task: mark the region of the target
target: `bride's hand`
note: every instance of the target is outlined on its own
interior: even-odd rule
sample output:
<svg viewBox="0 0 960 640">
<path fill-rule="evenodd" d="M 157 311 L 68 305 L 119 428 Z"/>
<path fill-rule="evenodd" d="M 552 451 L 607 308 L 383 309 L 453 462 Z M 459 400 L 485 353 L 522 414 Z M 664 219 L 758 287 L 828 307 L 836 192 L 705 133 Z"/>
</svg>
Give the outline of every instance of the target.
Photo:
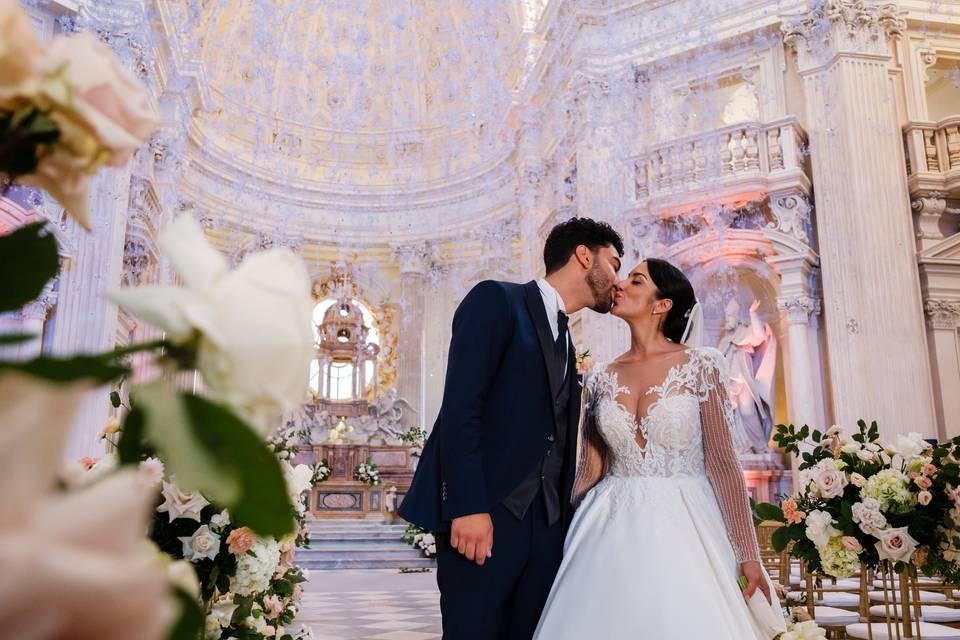
<svg viewBox="0 0 960 640">
<path fill-rule="evenodd" d="M 492 556 L 493 540 L 493 524 L 490 515 L 485 513 L 454 518 L 451 527 L 450 544 L 461 554 L 478 565 L 483 566 L 486 560 Z"/>
<path fill-rule="evenodd" d="M 763 573 L 760 561 L 747 561 L 740 564 L 740 574 L 747 579 L 747 585 L 743 592 L 744 598 L 749 600 L 758 587 L 764 594 L 769 604 L 772 602 L 769 585 Z"/>
</svg>

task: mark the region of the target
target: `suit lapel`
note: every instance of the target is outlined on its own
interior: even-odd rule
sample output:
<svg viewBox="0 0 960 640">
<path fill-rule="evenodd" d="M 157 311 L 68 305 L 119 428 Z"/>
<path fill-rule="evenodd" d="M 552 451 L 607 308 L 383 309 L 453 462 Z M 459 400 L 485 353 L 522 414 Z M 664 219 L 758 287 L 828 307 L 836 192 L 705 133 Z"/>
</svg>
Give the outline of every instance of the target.
<svg viewBox="0 0 960 640">
<path fill-rule="evenodd" d="M 553 336 L 546 313 L 541 293 L 535 280 L 525 284 L 525 302 L 538 335 L 551 392 L 551 410 L 555 412 L 553 400 L 558 396 L 562 381 L 557 367 L 554 362 Z"/>
</svg>

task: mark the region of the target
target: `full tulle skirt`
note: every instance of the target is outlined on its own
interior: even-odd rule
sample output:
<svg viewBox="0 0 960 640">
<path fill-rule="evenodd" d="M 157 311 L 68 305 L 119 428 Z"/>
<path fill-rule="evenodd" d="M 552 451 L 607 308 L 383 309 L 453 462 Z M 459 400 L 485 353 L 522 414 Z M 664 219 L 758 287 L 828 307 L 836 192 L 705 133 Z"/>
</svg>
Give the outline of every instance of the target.
<svg viewBox="0 0 960 640">
<path fill-rule="evenodd" d="M 608 476 L 588 493 L 577 511 L 565 542 L 564 557 L 534 636 L 538 640 L 626 639 L 687 640 L 767 640 L 755 625 L 737 582 L 738 567 L 713 490 L 706 477 L 679 476 L 670 477 Z"/>
</svg>

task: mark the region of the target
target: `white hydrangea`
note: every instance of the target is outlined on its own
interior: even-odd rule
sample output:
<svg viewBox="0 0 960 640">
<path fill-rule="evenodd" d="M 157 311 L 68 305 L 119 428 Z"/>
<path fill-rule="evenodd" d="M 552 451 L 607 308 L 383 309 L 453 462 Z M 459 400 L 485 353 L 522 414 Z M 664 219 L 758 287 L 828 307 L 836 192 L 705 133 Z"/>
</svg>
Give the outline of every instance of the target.
<svg viewBox="0 0 960 640">
<path fill-rule="evenodd" d="M 855 574 L 860 569 L 860 561 L 857 553 L 843 545 L 841 537 L 835 537 L 830 540 L 826 546 L 820 549 L 820 556 L 822 567 L 825 573 L 836 578 L 846 578 Z"/>
<path fill-rule="evenodd" d="M 916 505 L 916 495 L 911 491 L 909 478 L 901 472 L 895 469 L 885 469 L 867 479 L 868 480 L 860 493 L 866 498 L 874 498 L 879 501 L 880 511 L 895 513 L 905 513 Z"/>
<path fill-rule="evenodd" d="M 257 539 L 248 552 L 237 557 L 237 567 L 236 574 L 231 580 L 231 591 L 240 595 L 250 595 L 264 591 L 269 587 L 271 579 L 280 562 L 281 553 L 278 542 L 272 538 Z"/>
</svg>

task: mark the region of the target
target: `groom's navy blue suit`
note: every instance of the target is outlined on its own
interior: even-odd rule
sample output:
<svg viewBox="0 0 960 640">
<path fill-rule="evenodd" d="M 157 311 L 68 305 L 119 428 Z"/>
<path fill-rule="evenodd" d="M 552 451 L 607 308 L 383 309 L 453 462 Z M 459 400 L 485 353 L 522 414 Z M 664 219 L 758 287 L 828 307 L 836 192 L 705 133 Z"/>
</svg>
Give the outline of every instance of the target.
<svg viewBox="0 0 960 640">
<path fill-rule="evenodd" d="M 486 281 L 477 285 L 464 299 L 454 317 L 443 401 L 438 419 L 425 446 L 412 486 L 399 507 L 401 517 L 437 534 L 438 573 L 445 640 L 487 640 L 530 639 L 561 561 L 564 534 L 572 516 L 570 497 L 574 474 L 581 391 L 574 348 L 567 336 L 566 356 L 556 356 L 554 338 L 537 281 L 521 284 Z M 456 517 L 489 512 L 494 524 L 492 557 L 481 567 L 461 556 L 449 543 L 450 522 Z"/>
</svg>

